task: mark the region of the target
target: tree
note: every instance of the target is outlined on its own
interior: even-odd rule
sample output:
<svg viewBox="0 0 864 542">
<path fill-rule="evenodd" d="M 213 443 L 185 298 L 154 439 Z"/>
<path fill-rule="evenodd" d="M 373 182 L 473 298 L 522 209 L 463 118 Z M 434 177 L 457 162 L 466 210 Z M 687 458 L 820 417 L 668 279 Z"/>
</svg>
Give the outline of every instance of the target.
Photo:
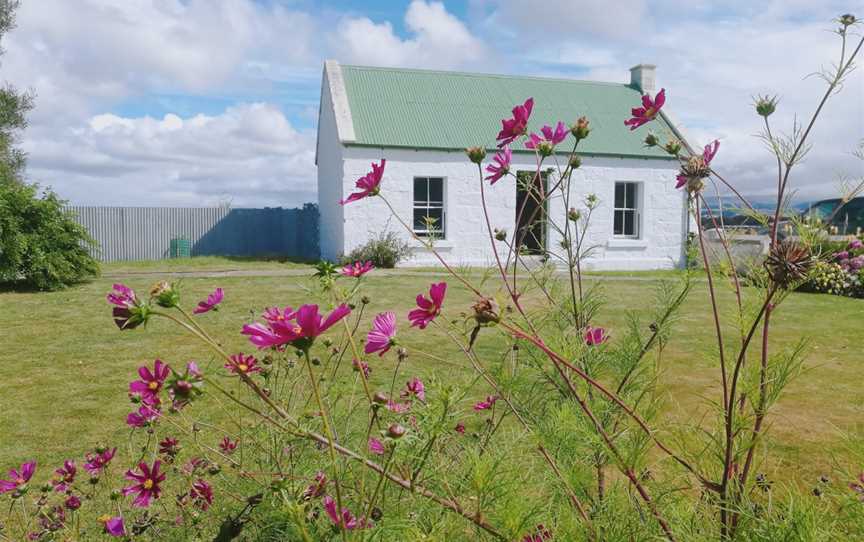
<svg viewBox="0 0 864 542">
<path fill-rule="evenodd" d="M 25 177 L 26 155 L 17 145 L 22 130 L 27 126 L 26 116 L 33 105 L 33 92 L 20 92 L 8 83 L 0 89 L 0 283 L 50 290 L 57 289 L 99 274 L 98 264 L 89 253 L 96 244 L 85 230 L 64 207 L 65 202 L 49 189 L 40 190 L 38 185 L 27 182 Z M 14 14 L 19 0 L 0 0 L 0 39 L 15 26 Z"/>
</svg>

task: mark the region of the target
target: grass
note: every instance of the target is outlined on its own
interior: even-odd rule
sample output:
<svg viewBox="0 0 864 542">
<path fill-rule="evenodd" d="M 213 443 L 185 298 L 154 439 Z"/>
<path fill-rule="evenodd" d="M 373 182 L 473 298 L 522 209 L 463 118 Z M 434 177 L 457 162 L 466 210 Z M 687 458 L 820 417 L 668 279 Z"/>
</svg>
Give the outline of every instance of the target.
<svg viewBox="0 0 864 542">
<path fill-rule="evenodd" d="M 130 408 L 125 391 L 138 366 L 159 357 L 177 366 L 193 358 L 207 368 L 216 366 L 206 349 L 163 320 L 154 321 L 148 329 L 119 332 L 111 321 L 110 310 L 104 299 L 113 281 L 108 277 L 61 292 L 47 293 L 0 293 L 0 383 L 0 436 L 0 470 L 34 457 L 43 465 L 54 465 L 66 457 L 79 456 L 101 441 L 123 446 L 129 434 L 123 421 Z M 805 335 L 813 338 L 805 373 L 790 386 L 771 418 L 772 437 L 781 452 L 781 461 L 771 467 L 777 472 L 792 466 L 805 477 L 816 477 L 832 465 L 833 455 L 840 452 L 840 430 L 860 430 L 864 412 L 861 383 L 861 326 L 864 321 L 864 301 L 816 294 L 792 294 L 775 316 L 774 344 L 790 346 Z M 710 408 L 707 398 L 718 397 L 718 370 L 712 354 L 715 345 L 705 285 L 698 282 L 682 310 L 676 333 L 664 352 L 663 384 L 666 391 L 664 421 L 696 420 Z M 275 304 L 295 306 L 310 300 L 305 277 L 236 277 L 202 278 L 183 278 L 185 305 L 193 304 L 219 285 L 227 291 L 222 310 L 202 316 L 200 321 L 232 351 L 252 351 L 239 332 L 241 325 L 264 307 Z M 399 338 L 413 353 L 399 376 L 447 379 L 473 377 L 464 359 L 427 331 L 406 330 L 403 324 Z M 608 302 L 597 320 L 614 333 L 625 326 L 627 312 L 645 313 L 652 303 L 651 282 L 615 280 L 603 287 Z M 413 304 L 414 295 L 426 289 L 433 276 L 377 276 L 371 274 L 365 289 L 371 298 L 369 314 L 393 308 L 402 316 Z M 172 262 L 112 265 L 105 272 L 127 270 L 216 270 L 228 265 L 252 267 L 252 263 L 208 257 L 207 261 Z M 454 317 L 470 303 L 470 296 L 452 281 L 444 311 Z M 479 347 L 490 354 L 502 345 L 496 333 L 482 333 Z M 138 292 L 146 292 L 157 277 L 147 276 L 123 279 Z M 391 355 L 369 361 L 381 376 L 396 363 Z M 732 309 L 732 295 L 724 292 L 720 299 L 724 313 Z M 453 362 L 446 365 L 422 356 L 424 350 Z M 287 265 L 279 262 L 257 263 L 254 268 Z M 489 391 L 477 384 L 477 397 Z"/>
<path fill-rule="evenodd" d="M 112 262 L 102 265 L 102 273 L 108 276 L 123 273 L 198 272 L 233 271 L 254 270 L 275 270 L 302 269 L 308 267 L 308 264 L 283 258 L 266 259 L 241 257 L 199 256 L 200 257 L 156 260 Z"/>
</svg>

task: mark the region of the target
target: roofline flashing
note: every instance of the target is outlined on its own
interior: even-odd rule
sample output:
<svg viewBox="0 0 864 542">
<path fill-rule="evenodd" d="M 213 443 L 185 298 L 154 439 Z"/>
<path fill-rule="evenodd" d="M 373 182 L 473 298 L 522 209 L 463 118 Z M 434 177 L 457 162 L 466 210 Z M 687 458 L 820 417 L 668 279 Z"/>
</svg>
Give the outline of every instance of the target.
<svg viewBox="0 0 864 542">
<path fill-rule="evenodd" d="M 338 139 L 344 144 L 356 142 L 356 138 L 352 116 L 345 83 L 340 64 L 335 60 L 325 60 L 324 67 L 335 117 Z"/>
<path fill-rule="evenodd" d="M 464 153 L 466 149 L 459 147 L 444 147 L 428 146 L 420 147 L 409 145 L 400 145 L 352 142 L 350 143 L 342 143 L 347 147 L 390 149 L 412 150 L 419 151 L 434 151 L 457 152 Z M 608 152 L 588 151 L 581 151 L 577 154 L 581 156 L 610 157 L 614 158 L 660 160 L 670 161 L 677 160 L 675 157 L 666 155 L 649 155 Z M 519 149 L 512 149 L 512 152 L 520 154 L 534 154 L 534 151 Z M 554 154 L 561 156 L 566 156 L 571 153 L 567 151 L 561 151 Z M 497 147 L 486 147 L 487 150 L 497 150 Z"/>
</svg>

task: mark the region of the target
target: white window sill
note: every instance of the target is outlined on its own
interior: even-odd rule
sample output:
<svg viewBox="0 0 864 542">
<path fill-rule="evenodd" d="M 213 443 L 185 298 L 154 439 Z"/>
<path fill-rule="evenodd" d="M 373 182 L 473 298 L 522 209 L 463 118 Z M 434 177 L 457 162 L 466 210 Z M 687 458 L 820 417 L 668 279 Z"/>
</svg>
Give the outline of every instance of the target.
<svg viewBox="0 0 864 542">
<path fill-rule="evenodd" d="M 444 239 L 438 239 L 433 244 L 434 249 L 443 249 L 448 250 L 454 248 L 455 245 L 452 241 Z M 413 250 L 429 250 L 427 246 L 421 243 L 414 239 L 409 239 L 408 244 L 409 248 Z"/>
<path fill-rule="evenodd" d="M 647 240 L 634 238 L 613 238 L 608 240 L 607 244 L 607 248 L 614 249 L 645 249 L 649 246 Z"/>
</svg>

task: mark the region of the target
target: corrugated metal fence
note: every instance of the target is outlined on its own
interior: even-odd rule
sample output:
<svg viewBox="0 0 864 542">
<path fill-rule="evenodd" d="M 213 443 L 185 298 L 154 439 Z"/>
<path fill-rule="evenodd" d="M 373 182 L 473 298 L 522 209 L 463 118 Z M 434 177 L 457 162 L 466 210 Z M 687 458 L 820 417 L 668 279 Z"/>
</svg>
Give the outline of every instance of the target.
<svg viewBox="0 0 864 542">
<path fill-rule="evenodd" d="M 303 259 L 314 259 L 318 257 L 318 210 L 315 204 L 307 204 L 300 208 L 291 209 L 275 208 L 252 209 L 226 208 L 109 207 L 68 206 L 69 210 L 75 213 L 77 221 L 82 224 L 99 244 L 99 249 L 95 256 L 104 261 L 154 260 L 168 258 L 171 239 L 184 238 L 191 241 L 191 252 L 193 256 L 211 255 L 253 257 L 260 256 L 276 256 Z"/>
</svg>

